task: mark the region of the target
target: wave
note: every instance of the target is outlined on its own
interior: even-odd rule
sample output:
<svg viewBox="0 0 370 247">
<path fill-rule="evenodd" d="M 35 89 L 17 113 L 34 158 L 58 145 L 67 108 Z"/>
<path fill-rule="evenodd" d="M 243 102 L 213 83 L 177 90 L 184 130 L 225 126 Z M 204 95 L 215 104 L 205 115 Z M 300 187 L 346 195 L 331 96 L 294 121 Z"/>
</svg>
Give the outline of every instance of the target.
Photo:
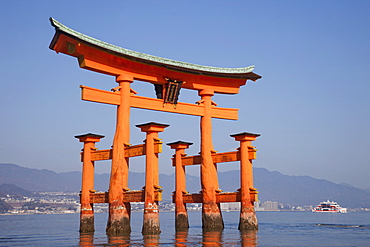
<svg viewBox="0 0 370 247">
<path fill-rule="evenodd" d="M 316 224 L 317 226 L 328 227 L 336 227 L 351 228 L 370 228 L 370 225 L 355 225 L 339 224 Z"/>
</svg>

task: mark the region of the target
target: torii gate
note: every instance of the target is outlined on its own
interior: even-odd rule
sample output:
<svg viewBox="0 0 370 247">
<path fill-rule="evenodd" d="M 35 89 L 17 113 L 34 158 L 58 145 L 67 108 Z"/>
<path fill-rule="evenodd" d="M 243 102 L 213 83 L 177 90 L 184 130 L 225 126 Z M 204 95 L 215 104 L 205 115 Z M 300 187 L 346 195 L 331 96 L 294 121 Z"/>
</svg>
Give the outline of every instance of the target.
<svg viewBox="0 0 370 247">
<path fill-rule="evenodd" d="M 212 96 L 216 93 L 229 94 L 237 94 L 241 86 L 245 85 L 247 80 L 256 81 L 262 77 L 253 72 L 254 66 L 243 68 L 221 68 L 197 65 L 172 60 L 149 55 L 118 47 L 95 39 L 73 30 L 50 18 L 51 23 L 55 28 L 56 32 L 50 45 L 51 49 L 77 58 L 81 68 L 109 75 L 115 76 L 118 87 L 108 91 L 82 86 L 82 100 L 117 105 L 117 124 L 111 152 L 112 163 L 110 183 L 108 196 L 109 208 L 109 216 L 106 233 L 117 234 L 130 232 L 130 205 L 122 199 L 127 192 L 128 178 L 129 156 L 125 156 L 130 140 L 130 107 L 145 109 L 183 114 L 200 116 L 201 140 L 201 148 L 200 152 L 202 199 L 203 206 L 202 213 L 203 230 L 214 230 L 223 229 L 223 223 L 220 208 L 216 199 L 216 192 L 218 188 L 217 171 L 212 156 L 214 152 L 212 140 L 212 118 L 238 120 L 238 109 L 218 107 L 212 100 Z M 157 99 L 139 96 L 129 86 L 136 80 L 154 83 Z M 196 104 L 177 102 L 180 88 L 196 90 L 201 98 Z M 93 139 L 96 141 L 99 137 L 92 134 L 85 136 L 77 136 L 81 141 Z M 146 205 L 144 211 L 144 226 L 153 219 L 145 219 L 145 212 L 150 209 Z M 159 225 L 155 225 L 146 232 L 155 232 Z M 81 212 L 81 223 L 84 218 L 88 222 Z M 80 232 L 84 230 L 80 226 Z"/>
</svg>

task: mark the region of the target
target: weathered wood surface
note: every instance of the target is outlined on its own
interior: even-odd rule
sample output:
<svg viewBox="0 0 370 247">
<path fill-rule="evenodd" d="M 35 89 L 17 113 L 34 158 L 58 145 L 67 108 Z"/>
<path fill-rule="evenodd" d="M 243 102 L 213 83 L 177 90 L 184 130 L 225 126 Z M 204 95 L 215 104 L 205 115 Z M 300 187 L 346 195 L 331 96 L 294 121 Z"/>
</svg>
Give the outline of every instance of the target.
<svg viewBox="0 0 370 247">
<path fill-rule="evenodd" d="M 123 202 L 144 202 L 145 200 L 145 190 L 136 190 L 134 191 L 129 191 L 123 192 Z M 98 192 L 96 193 L 90 193 L 90 203 L 106 203 L 110 202 L 108 200 L 109 192 Z M 161 201 L 162 199 L 162 192 L 160 191 L 155 191 L 155 201 Z"/>
<path fill-rule="evenodd" d="M 212 155 L 213 161 L 213 163 L 222 163 L 227 162 L 240 161 L 240 152 L 238 151 L 234 151 L 232 152 L 216 153 Z M 200 154 L 195 156 L 186 156 L 182 158 L 182 164 L 183 166 L 192 165 L 197 165 L 201 164 L 201 158 Z M 252 148 L 250 148 L 248 153 L 249 155 L 249 159 L 256 159 L 256 150 Z M 174 159 L 173 161 L 173 166 L 175 166 Z"/>
<path fill-rule="evenodd" d="M 137 145 L 128 147 L 125 148 L 125 157 L 132 157 L 141 156 L 146 154 L 145 148 L 145 144 L 141 144 Z M 108 160 L 112 159 L 112 149 L 107 149 L 103 150 L 99 150 L 93 151 L 91 153 L 91 160 L 94 161 L 104 160 Z M 154 149 L 155 153 L 161 153 L 162 151 L 162 142 L 158 142 L 154 144 Z"/>
<path fill-rule="evenodd" d="M 216 202 L 218 203 L 233 202 L 241 202 L 241 197 L 240 192 L 224 192 L 220 193 L 216 193 Z M 183 194 L 183 203 L 203 203 L 203 199 L 202 194 L 198 193 L 192 194 L 188 193 L 190 194 Z M 251 201 L 253 201 L 253 202 L 258 200 L 258 193 L 255 189 L 251 189 L 250 191 Z M 175 196 L 172 197 L 173 203 L 175 203 Z"/>
</svg>

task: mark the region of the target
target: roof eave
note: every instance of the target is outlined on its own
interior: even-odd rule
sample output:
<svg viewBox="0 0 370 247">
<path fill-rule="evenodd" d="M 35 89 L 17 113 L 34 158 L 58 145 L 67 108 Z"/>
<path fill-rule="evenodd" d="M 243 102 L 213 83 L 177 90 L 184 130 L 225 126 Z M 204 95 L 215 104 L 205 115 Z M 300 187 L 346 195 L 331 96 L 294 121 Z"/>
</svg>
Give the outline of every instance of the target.
<svg viewBox="0 0 370 247">
<path fill-rule="evenodd" d="M 110 53 L 143 63 L 155 65 L 182 72 L 203 75 L 243 79 L 248 79 L 255 81 L 261 78 L 261 76 L 253 73 L 254 66 L 239 68 L 223 68 L 199 65 L 177 61 L 134 51 L 107 43 L 88 36 L 69 28 L 52 18 L 50 18 L 51 25 L 55 28 L 56 32 L 49 46 L 49 48 L 53 50 L 56 43 L 61 33 L 85 43 Z"/>
</svg>

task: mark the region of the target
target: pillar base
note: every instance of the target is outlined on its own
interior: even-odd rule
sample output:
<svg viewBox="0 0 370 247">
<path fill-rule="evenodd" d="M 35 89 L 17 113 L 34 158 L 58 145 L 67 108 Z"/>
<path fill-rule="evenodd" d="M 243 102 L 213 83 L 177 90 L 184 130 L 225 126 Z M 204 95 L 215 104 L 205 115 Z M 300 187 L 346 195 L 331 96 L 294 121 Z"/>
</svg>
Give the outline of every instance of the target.
<svg viewBox="0 0 370 247">
<path fill-rule="evenodd" d="M 258 223 L 256 215 L 254 210 L 247 212 L 242 212 L 240 215 L 239 227 L 237 228 L 241 231 L 252 230 L 258 230 Z"/>
<path fill-rule="evenodd" d="M 94 233 L 95 229 L 94 228 L 94 216 L 87 217 L 85 216 L 80 218 L 80 227 L 79 231 L 80 233 L 89 234 Z"/>
<path fill-rule="evenodd" d="M 222 216 L 220 209 L 217 205 L 218 204 L 208 205 L 204 203 L 203 202 L 202 221 L 202 226 L 203 230 L 208 231 L 219 231 L 224 229 L 224 224 Z"/>
<path fill-rule="evenodd" d="M 143 217 L 147 219 L 144 219 L 142 230 L 142 234 L 145 235 L 157 235 L 161 233 L 159 221 L 159 219 L 155 217 Z"/>
<path fill-rule="evenodd" d="M 160 226 L 159 213 L 159 209 L 158 202 L 153 202 L 155 203 L 145 203 L 143 219 L 142 235 L 157 235 L 161 233 Z"/>
<path fill-rule="evenodd" d="M 189 227 L 188 216 L 189 215 L 182 213 L 180 213 L 176 215 L 175 222 L 175 230 L 178 231 L 187 231 Z"/>
<path fill-rule="evenodd" d="M 110 205 L 109 213 L 108 224 L 107 222 L 106 233 L 109 235 L 123 235 L 131 233 L 130 218 L 129 212 L 130 212 L 129 208 L 125 207 L 126 205 L 125 206 L 117 207 L 114 210 Z"/>
<path fill-rule="evenodd" d="M 108 221 L 108 224 L 106 229 L 106 233 L 109 235 L 123 235 L 131 233 L 130 220 L 128 217 L 122 217 L 120 220 Z"/>
</svg>

